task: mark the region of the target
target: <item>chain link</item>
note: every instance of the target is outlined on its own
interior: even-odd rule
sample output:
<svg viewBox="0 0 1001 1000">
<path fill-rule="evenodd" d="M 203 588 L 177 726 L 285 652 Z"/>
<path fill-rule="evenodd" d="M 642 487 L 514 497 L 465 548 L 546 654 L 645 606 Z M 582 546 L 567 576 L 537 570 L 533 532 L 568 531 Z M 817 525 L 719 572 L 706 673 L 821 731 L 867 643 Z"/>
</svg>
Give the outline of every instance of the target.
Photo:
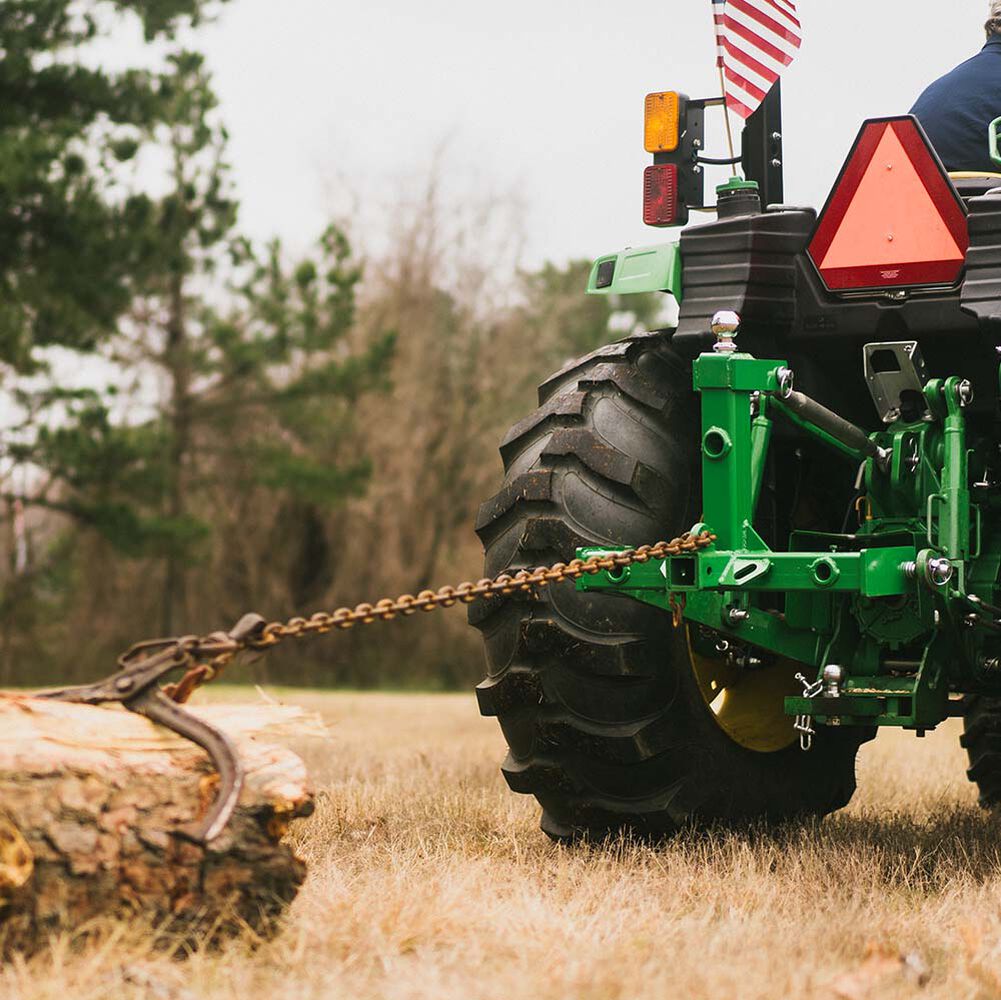
<svg viewBox="0 0 1001 1000">
<path fill-rule="evenodd" d="M 708 531 L 695 536 L 687 534 L 671 540 L 621 551 L 595 554 L 585 560 L 580 559 L 500 575 L 454 586 L 444 586 L 436 591 L 425 590 L 416 595 L 404 594 L 395 599 L 384 598 L 374 603 L 360 603 L 353 608 L 343 607 L 331 612 L 318 612 L 308 617 L 295 616 L 285 621 L 266 622 L 255 617 L 252 626 L 241 631 L 240 625 L 230 633 L 212 633 L 203 637 L 187 636 L 172 640 L 159 640 L 134 647 L 119 660 L 121 665 L 129 662 L 149 648 L 163 649 L 174 644 L 179 664 L 188 663 L 191 667 L 177 683 L 164 686 L 164 692 L 176 701 L 184 702 L 197 687 L 212 680 L 240 652 L 245 650 L 264 651 L 275 647 L 287 639 L 298 639 L 310 636 L 415 614 L 521 592 L 528 592 L 532 589 L 681 554 L 692 553 L 709 546 L 716 538 Z M 672 605 L 674 616 L 678 618 L 681 609 Z"/>
</svg>

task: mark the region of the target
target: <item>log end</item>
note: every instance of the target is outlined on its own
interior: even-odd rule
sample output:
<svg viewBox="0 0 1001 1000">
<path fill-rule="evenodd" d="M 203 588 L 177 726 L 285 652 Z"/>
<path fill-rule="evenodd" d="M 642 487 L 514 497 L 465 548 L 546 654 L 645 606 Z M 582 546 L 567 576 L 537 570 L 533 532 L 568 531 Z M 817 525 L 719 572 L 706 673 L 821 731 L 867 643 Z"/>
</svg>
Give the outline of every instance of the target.
<svg viewBox="0 0 1001 1000">
<path fill-rule="evenodd" d="M 233 933 L 246 926 L 266 936 L 305 878 L 306 866 L 283 840 L 289 822 L 313 812 L 313 797 L 302 760 L 285 747 L 267 741 L 268 733 L 318 734 L 317 721 L 299 709 L 270 705 L 236 706 L 211 705 L 196 710 L 232 737 L 246 772 L 246 782 L 232 820 L 220 836 L 207 845 L 195 844 L 181 831 L 203 816 L 213 800 L 218 780 L 203 751 L 135 715 L 116 708 L 100 708 L 0 695 L 0 924 L 6 949 L 28 950 L 55 930 L 76 930 L 96 918 L 142 916 L 171 934 L 203 939 Z"/>
</svg>

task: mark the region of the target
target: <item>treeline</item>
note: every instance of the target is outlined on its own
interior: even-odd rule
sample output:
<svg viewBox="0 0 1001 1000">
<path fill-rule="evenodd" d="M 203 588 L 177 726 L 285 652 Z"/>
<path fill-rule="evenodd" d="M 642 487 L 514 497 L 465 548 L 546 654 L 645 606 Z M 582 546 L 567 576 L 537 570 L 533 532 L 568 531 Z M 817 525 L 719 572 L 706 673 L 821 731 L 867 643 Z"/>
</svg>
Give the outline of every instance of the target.
<svg viewBox="0 0 1001 1000">
<path fill-rule="evenodd" d="M 330 220 L 310 253 L 294 258 L 276 241 L 260 248 L 243 237 L 227 156 L 227 136 L 204 59 L 176 39 L 219 7 L 196 0 L 5 0 L 0 10 L 0 352 L 4 399 L 0 473 L 4 556 L 0 580 L 0 684 L 33 684 L 78 680 L 107 672 L 122 649 L 139 638 L 224 628 L 249 609 L 280 618 L 480 576 L 480 550 L 472 529 L 477 506 L 498 483 L 497 444 L 509 424 L 533 407 L 535 385 L 551 368 L 612 338 L 612 303 L 582 294 L 588 262 L 497 275 L 504 204 L 446 205 L 432 173 L 394 214 L 392 249 L 371 257 L 350 220 Z M 289 683 L 416 686 L 466 686 L 481 673 L 480 645 L 460 609 L 316 639 L 239 669 L 237 676 Z M 86 57 L 93 43 L 137 19 L 160 54 L 157 70 L 105 71 Z M 69 387 L 66 372 L 85 373 L 94 388 Z"/>
</svg>

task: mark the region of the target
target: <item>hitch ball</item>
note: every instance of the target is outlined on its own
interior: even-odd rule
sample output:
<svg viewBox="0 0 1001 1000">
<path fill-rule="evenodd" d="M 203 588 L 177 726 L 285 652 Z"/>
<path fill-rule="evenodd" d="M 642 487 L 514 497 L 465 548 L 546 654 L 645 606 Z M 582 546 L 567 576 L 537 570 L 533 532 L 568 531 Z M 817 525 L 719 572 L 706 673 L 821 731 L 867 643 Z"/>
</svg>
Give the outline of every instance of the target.
<svg viewBox="0 0 1001 1000">
<path fill-rule="evenodd" d="M 845 674 L 843 667 L 833 664 L 827 664 L 823 670 L 822 677 L 825 697 L 836 698 L 840 696 L 840 687 L 844 680 Z"/>
<path fill-rule="evenodd" d="M 727 310 L 720 310 L 713 315 L 710 328 L 716 339 L 714 352 L 724 354 L 734 353 L 737 349 L 735 341 L 741 322 L 740 317 L 736 312 Z"/>
</svg>

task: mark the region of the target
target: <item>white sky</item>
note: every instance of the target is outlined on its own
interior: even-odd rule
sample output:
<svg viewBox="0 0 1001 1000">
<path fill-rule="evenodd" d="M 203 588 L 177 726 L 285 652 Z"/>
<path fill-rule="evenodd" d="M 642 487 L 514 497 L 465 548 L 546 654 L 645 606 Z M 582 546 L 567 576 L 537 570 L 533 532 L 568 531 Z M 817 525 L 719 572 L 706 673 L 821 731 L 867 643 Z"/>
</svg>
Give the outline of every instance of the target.
<svg viewBox="0 0 1001 1000">
<path fill-rule="evenodd" d="M 200 30 L 196 43 L 207 52 L 232 138 L 231 156 L 243 205 L 242 226 L 257 239 L 279 234 L 294 248 L 307 244 L 332 212 L 352 212 L 364 221 L 380 219 L 405 185 L 418 186 L 437 150 L 444 142 L 454 197 L 473 189 L 516 190 L 526 205 L 526 261 L 598 255 L 623 246 L 663 240 L 665 233 L 644 227 L 640 218 L 640 177 L 650 158 L 642 149 L 642 102 L 647 91 L 677 88 L 695 97 L 717 94 L 710 0 L 510 0 L 503 4 L 449 0 L 368 0 L 359 4 L 330 0 L 231 0 L 216 24 Z M 883 0 L 799 0 L 805 45 L 785 78 L 786 202 L 820 205 L 863 118 L 906 111 L 923 86 L 981 47 L 987 0 L 887 2 Z M 721 134 L 711 152 L 724 153 Z"/>
</svg>

